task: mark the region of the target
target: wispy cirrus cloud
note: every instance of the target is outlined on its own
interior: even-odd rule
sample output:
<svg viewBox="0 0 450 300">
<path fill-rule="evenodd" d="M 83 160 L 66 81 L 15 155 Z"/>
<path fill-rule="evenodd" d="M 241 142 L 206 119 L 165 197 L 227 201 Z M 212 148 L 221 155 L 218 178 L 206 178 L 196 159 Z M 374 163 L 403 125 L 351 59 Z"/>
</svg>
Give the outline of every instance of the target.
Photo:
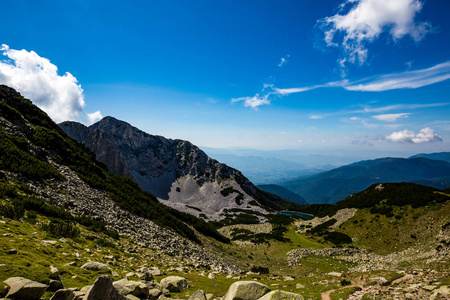
<svg viewBox="0 0 450 300">
<path fill-rule="evenodd" d="M 401 131 L 395 132 L 391 134 L 386 136 L 386 140 L 391 142 L 410 143 L 418 144 L 422 143 L 439 142 L 443 141 L 441 136 L 435 133 L 433 129 L 427 127 L 422 129 L 417 133 L 406 129 Z"/>
<path fill-rule="evenodd" d="M 35 51 L 18 50 L 10 49 L 8 45 L 3 44 L 0 48 L 0 51 L 7 59 L 0 59 L 0 83 L 4 84 L 16 89 L 24 96 L 30 99 L 35 104 L 43 110 L 56 122 L 60 122 L 68 120 L 77 120 L 86 123 L 92 123 L 102 118 L 100 111 L 89 114 L 84 111 L 85 104 L 83 90 L 74 76 L 68 72 L 63 75 L 58 75 L 58 70 L 57 66 L 51 63 L 49 59 L 39 56 Z"/>
<path fill-rule="evenodd" d="M 347 62 L 352 63 L 358 62 L 361 65 L 366 62 L 368 55 L 367 45 L 375 41 L 383 32 L 387 32 L 392 39 L 396 41 L 408 35 L 413 38 L 416 42 L 421 40 L 431 29 L 431 24 L 426 22 L 416 22 L 415 17 L 421 10 L 424 4 L 419 0 L 345 0 L 340 6 L 339 13 L 333 16 L 323 18 L 317 22 L 324 32 L 324 40 L 328 46 L 341 47 L 344 56 L 338 61 L 343 68 Z"/>
<path fill-rule="evenodd" d="M 450 79 L 450 61 L 448 61 L 429 68 L 425 69 L 383 75 L 371 78 L 361 80 L 357 82 L 350 83 L 347 85 L 343 86 L 346 90 L 353 91 L 367 91 L 378 92 L 399 89 L 414 89 L 440 82 Z"/>
<path fill-rule="evenodd" d="M 322 88 L 342 88 L 348 91 L 359 92 L 381 92 L 399 89 L 414 89 L 423 87 L 450 79 L 450 60 L 425 69 L 388 74 L 381 75 L 356 81 L 343 80 L 330 82 L 323 84 L 299 87 L 287 88 L 279 88 L 272 85 L 265 84 L 262 92 L 251 97 L 232 98 L 231 102 L 235 102 L 244 101 L 246 107 L 250 107 L 256 109 L 258 106 L 270 104 L 273 98 L 286 96 L 297 93 L 301 93 Z M 439 105 L 448 105 L 446 104 L 430 104 L 434 106 Z M 413 107 L 405 107 L 408 108 L 415 108 Z"/>
<path fill-rule="evenodd" d="M 394 114 L 384 114 L 372 116 L 372 118 L 376 119 L 380 121 L 389 122 L 395 122 L 399 119 L 403 118 L 407 118 L 411 113 L 398 113 Z"/>
</svg>

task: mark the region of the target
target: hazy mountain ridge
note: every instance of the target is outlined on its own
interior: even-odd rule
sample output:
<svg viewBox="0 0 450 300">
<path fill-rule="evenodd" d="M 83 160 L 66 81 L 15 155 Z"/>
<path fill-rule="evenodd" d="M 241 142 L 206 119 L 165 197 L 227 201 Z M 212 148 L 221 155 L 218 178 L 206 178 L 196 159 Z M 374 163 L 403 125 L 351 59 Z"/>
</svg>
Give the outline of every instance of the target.
<svg viewBox="0 0 450 300">
<path fill-rule="evenodd" d="M 419 158 L 419 157 L 431 159 L 436 160 L 440 160 L 445 161 L 450 163 L 450 152 L 440 152 L 438 153 L 428 153 L 430 154 L 424 153 L 420 153 L 412 156 L 409 158 Z"/>
<path fill-rule="evenodd" d="M 94 152 L 99 160 L 104 162 L 112 172 L 132 178 L 144 189 L 159 197 L 165 204 L 198 216 L 202 215 L 216 220 L 221 219 L 226 215 L 225 209 L 245 209 L 262 213 L 267 213 L 267 209 L 278 208 L 278 204 L 283 204 L 282 200 L 255 187 L 241 172 L 207 156 L 203 151 L 188 141 L 167 139 L 163 137 L 148 134 L 129 124 L 111 117 L 107 117 L 88 127 L 75 122 L 65 122 L 60 124 L 61 128 L 74 138 L 83 143 Z"/>
<path fill-rule="evenodd" d="M 367 160 L 358 162 L 314 175 L 300 178 L 296 180 L 287 181 L 279 184 L 291 190 L 305 198 L 310 203 L 334 203 L 345 198 L 349 195 L 363 190 L 375 183 L 390 182 L 400 182 L 404 181 L 421 183 L 443 189 L 450 187 L 450 164 L 444 161 L 433 160 L 419 157 L 417 158 L 383 158 L 372 160 Z"/>
<path fill-rule="evenodd" d="M 301 205 L 307 205 L 309 204 L 304 198 L 297 194 L 281 186 L 273 184 L 268 184 L 266 185 L 258 185 L 257 187 L 268 192 L 275 194 L 281 197 Z"/>
</svg>

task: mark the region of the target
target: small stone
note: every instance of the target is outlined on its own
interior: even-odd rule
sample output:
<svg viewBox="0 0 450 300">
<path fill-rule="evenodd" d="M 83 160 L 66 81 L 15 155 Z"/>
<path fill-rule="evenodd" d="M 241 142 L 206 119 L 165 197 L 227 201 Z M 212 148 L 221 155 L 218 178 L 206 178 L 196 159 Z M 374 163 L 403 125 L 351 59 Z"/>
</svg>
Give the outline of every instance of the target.
<svg viewBox="0 0 450 300">
<path fill-rule="evenodd" d="M 215 275 L 213 273 L 209 273 L 208 276 L 208 278 L 213 280 L 216 279 Z"/>
<path fill-rule="evenodd" d="M 12 237 L 14 236 L 10 233 L 6 233 L 2 235 L 5 237 Z"/>
<path fill-rule="evenodd" d="M 17 249 L 11 249 L 9 250 L 8 250 L 7 254 L 12 254 L 10 255 L 14 254 L 17 254 L 18 253 Z"/>
<path fill-rule="evenodd" d="M 46 246 L 55 245 L 57 242 L 58 241 L 50 240 L 42 240 L 41 243 Z"/>
<path fill-rule="evenodd" d="M 291 276 L 284 276 L 284 281 L 291 281 L 295 280 L 295 278 Z"/>
<path fill-rule="evenodd" d="M 326 275 L 337 277 L 341 277 L 342 275 L 342 273 L 338 272 L 330 272 Z"/>
<path fill-rule="evenodd" d="M 81 269 L 95 271 L 99 271 L 108 270 L 109 268 L 107 265 L 102 263 L 93 261 L 90 261 L 81 266 Z"/>
</svg>

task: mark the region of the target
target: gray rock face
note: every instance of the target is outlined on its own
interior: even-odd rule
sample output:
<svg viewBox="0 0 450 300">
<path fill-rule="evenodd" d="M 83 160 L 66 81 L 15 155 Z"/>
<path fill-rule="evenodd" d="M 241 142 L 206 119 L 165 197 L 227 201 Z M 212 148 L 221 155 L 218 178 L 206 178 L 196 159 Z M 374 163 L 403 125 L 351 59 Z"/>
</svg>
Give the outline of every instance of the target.
<svg viewBox="0 0 450 300">
<path fill-rule="evenodd" d="M 105 264 L 99 262 L 89 261 L 80 267 L 81 269 L 95 271 L 101 271 L 109 269 L 109 267 Z"/>
<path fill-rule="evenodd" d="M 36 300 L 40 298 L 45 292 L 49 285 L 42 284 L 25 278 L 19 277 L 11 277 L 3 282 L 11 288 L 6 296 L 6 298 L 22 300 Z"/>
<path fill-rule="evenodd" d="M 136 281 L 131 281 L 125 278 L 121 280 L 113 282 L 113 286 L 118 290 L 120 294 L 125 295 L 125 296 L 130 294 L 139 298 L 147 298 L 149 295 L 149 291 L 148 287 L 144 283 Z"/>
<path fill-rule="evenodd" d="M 111 300 L 126 300 L 125 296 L 121 295 L 117 289 L 113 286 L 112 281 L 108 276 L 101 276 L 97 278 L 89 292 L 84 296 L 83 300 L 102 300 L 106 299 Z"/>
<path fill-rule="evenodd" d="M 295 294 L 295 293 L 278 290 L 267 293 L 262 297 L 258 299 L 261 300 L 304 300 L 304 297 L 298 294 Z"/>
<path fill-rule="evenodd" d="M 240 205 L 260 207 L 260 191 L 239 171 L 208 157 L 203 151 L 188 141 L 167 139 L 163 137 L 148 134 L 124 122 L 111 117 L 107 117 L 89 127 L 73 122 L 60 123 L 60 127 L 73 138 L 83 143 L 95 153 L 98 160 L 104 162 L 113 173 L 126 176 L 134 180 L 145 190 L 164 200 L 181 201 L 186 205 L 198 206 L 203 202 L 195 203 L 195 194 L 202 195 L 201 189 L 205 183 L 213 183 L 218 187 L 214 189 L 220 198 L 214 200 L 219 202 L 227 198 L 219 193 L 223 189 L 219 181 L 228 180 L 236 182 L 240 192 L 247 196 L 246 201 L 236 200 Z M 186 194 L 181 197 L 175 195 L 186 193 L 182 182 L 176 185 L 177 179 L 186 178 L 192 179 L 195 183 Z M 236 193 L 233 198 L 227 199 L 230 203 L 234 203 L 234 197 L 240 194 Z M 217 211 L 227 206 L 223 206 L 216 208 Z M 192 214 L 196 211 L 188 211 Z"/>
<path fill-rule="evenodd" d="M 72 300 L 74 297 L 74 293 L 72 290 L 68 289 L 59 289 L 61 290 L 57 290 L 54 295 L 49 299 L 51 300 Z"/>
<path fill-rule="evenodd" d="M 177 276 L 170 276 L 161 280 L 160 284 L 162 289 L 166 289 L 170 292 L 181 292 L 189 288 L 190 287 L 188 282 L 185 278 Z"/>
<path fill-rule="evenodd" d="M 255 300 L 260 298 L 271 291 L 269 287 L 261 283 L 253 281 L 239 281 L 234 283 L 230 286 L 228 291 L 226 295 L 224 296 L 223 300 Z"/>
</svg>

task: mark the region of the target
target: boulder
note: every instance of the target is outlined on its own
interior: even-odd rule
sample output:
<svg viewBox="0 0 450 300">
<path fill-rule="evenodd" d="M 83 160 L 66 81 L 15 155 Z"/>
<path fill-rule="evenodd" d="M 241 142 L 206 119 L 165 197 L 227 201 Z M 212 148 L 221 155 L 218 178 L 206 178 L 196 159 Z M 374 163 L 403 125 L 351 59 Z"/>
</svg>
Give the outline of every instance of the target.
<svg viewBox="0 0 450 300">
<path fill-rule="evenodd" d="M 207 300 L 205 293 L 203 290 L 197 290 L 195 293 L 190 296 L 189 300 Z"/>
<path fill-rule="evenodd" d="M 304 297 L 298 294 L 293 293 L 279 290 L 275 290 L 266 294 L 262 297 L 257 300 L 304 300 Z"/>
<path fill-rule="evenodd" d="M 81 269 L 93 271 L 99 271 L 108 270 L 109 268 L 107 265 L 102 263 L 93 261 L 90 261 L 81 266 Z"/>
<path fill-rule="evenodd" d="M 156 289 L 151 289 L 149 290 L 149 294 L 148 299 L 155 300 L 157 300 L 162 293 L 160 289 L 158 289 L 154 288 Z"/>
<path fill-rule="evenodd" d="M 51 265 L 50 268 L 50 274 L 49 278 L 54 280 L 58 280 L 61 281 L 60 277 L 60 273 L 58 269 L 55 267 Z"/>
<path fill-rule="evenodd" d="M 141 299 L 133 295 L 130 294 L 126 296 L 126 299 L 129 300 L 139 300 Z"/>
<path fill-rule="evenodd" d="M 18 253 L 17 249 L 9 249 L 7 253 L 8 254 L 17 254 Z"/>
<path fill-rule="evenodd" d="M 229 288 L 227 293 L 222 300 L 255 300 L 260 298 L 271 291 L 270 288 L 263 284 L 255 281 L 239 281 L 232 284 Z"/>
<path fill-rule="evenodd" d="M 63 281 L 50 279 L 48 283 L 49 286 L 47 290 L 50 291 L 54 292 L 58 290 L 63 289 L 65 288 L 62 282 Z"/>
<path fill-rule="evenodd" d="M 83 300 L 102 300 L 106 299 L 111 300 L 126 300 L 125 296 L 121 295 L 118 290 L 114 287 L 111 279 L 108 276 L 105 275 L 98 277 L 91 288 L 86 294 L 83 298 Z"/>
<path fill-rule="evenodd" d="M 11 277 L 4 281 L 10 288 L 6 298 L 14 299 L 27 300 L 33 300 L 38 299 L 44 294 L 48 287 L 48 285 L 42 284 L 25 278 L 19 277 Z"/>
<path fill-rule="evenodd" d="M 131 281 L 126 278 L 121 280 L 113 282 L 113 286 L 118 290 L 120 294 L 125 295 L 130 295 L 130 294 L 139 298 L 147 298 L 149 294 L 149 289 L 146 284 L 136 281 Z"/>
<path fill-rule="evenodd" d="M 189 288 L 190 286 L 188 282 L 185 278 L 177 276 L 170 276 L 161 280 L 160 284 L 162 289 L 166 289 L 170 292 L 181 292 Z"/>
<path fill-rule="evenodd" d="M 51 300 L 73 300 L 74 296 L 74 292 L 72 290 L 68 289 L 59 289 L 61 290 L 57 290 L 54 295 L 49 299 Z"/>
</svg>

